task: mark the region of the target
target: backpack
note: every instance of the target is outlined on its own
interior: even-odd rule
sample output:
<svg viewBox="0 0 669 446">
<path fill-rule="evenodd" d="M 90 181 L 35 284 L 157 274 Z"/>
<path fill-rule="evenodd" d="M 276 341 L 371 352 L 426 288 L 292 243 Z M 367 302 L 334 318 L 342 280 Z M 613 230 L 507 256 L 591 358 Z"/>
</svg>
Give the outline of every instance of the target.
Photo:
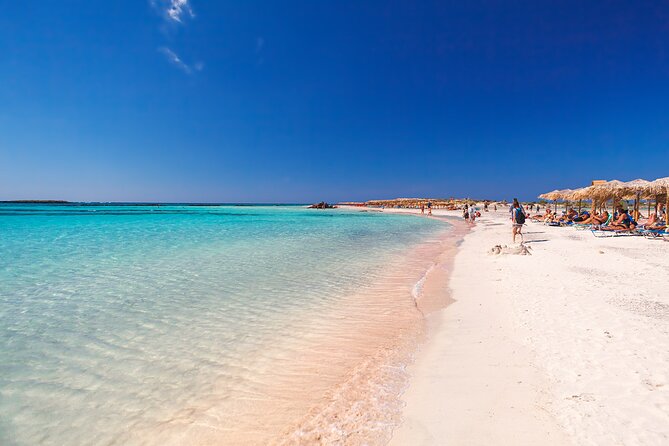
<svg viewBox="0 0 669 446">
<path fill-rule="evenodd" d="M 526 219 L 525 215 L 521 208 L 519 208 L 515 210 L 516 215 L 515 220 L 517 224 L 524 224 Z"/>
</svg>

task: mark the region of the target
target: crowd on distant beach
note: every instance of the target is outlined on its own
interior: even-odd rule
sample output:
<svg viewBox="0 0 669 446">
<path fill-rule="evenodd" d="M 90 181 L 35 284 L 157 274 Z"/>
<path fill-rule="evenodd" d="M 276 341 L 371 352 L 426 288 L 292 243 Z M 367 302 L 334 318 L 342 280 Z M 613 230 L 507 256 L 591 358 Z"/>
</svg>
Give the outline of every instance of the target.
<svg viewBox="0 0 669 446">
<path fill-rule="evenodd" d="M 649 210 L 648 215 L 644 216 L 640 211 L 636 211 L 637 219 L 633 217 L 624 200 L 616 204 L 614 211 L 610 212 L 605 209 L 581 210 L 577 211 L 574 207 L 567 207 L 561 214 L 547 206 L 542 214 L 540 205 L 532 203 L 528 205 L 529 212 L 515 199 L 510 209 L 512 224 L 512 236 L 515 244 L 516 235 L 521 234 L 522 227 L 525 223 L 526 219 L 552 226 L 572 226 L 578 228 L 592 230 L 595 235 L 603 232 L 612 235 L 643 235 L 654 238 L 669 237 L 667 230 L 666 208 L 663 203 L 658 203 L 654 210 Z"/>
<path fill-rule="evenodd" d="M 533 221 L 548 223 L 552 223 L 557 226 L 561 224 L 594 225 L 603 230 L 632 230 L 642 227 L 646 229 L 665 229 L 666 213 L 663 204 L 659 204 L 656 212 L 651 212 L 647 217 L 640 213 L 638 219 L 634 220 L 629 211 L 622 203 L 616 207 L 615 213 L 611 214 L 605 209 L 598 212 L 595 210 L 583 210 L 579 212 L 572 207 L 565 211 L 560 215 L 547 208 L 544 214 L 538 213 L 530 217 Z"/>
</svg>

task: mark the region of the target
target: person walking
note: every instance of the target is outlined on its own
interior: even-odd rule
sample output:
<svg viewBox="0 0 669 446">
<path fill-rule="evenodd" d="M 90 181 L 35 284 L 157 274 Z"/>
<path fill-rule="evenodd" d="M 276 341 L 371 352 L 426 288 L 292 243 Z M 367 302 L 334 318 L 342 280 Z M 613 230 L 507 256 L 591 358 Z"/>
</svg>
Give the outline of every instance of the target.
<svg viewBox="0 0 669 446">
<path fill-rule="evenodd" d="M 512 230 L 513 242 L 515 244 L 516 235 L 520 235 L 522 241 L 523 238 L 522 233 L 522 226 L 524 225 L 526 217 L 525 211 L 518 201 L 518 199 L 514 197 L 511 209 Z"/>
</svg>

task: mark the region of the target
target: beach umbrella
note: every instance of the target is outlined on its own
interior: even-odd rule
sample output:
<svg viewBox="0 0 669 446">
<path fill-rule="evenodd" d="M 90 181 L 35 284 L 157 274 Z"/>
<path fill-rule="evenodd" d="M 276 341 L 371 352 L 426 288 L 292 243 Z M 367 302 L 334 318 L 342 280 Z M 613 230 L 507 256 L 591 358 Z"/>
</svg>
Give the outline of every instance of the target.
<svg viewBox="0 0 669 446">
<path fill-rule="evenodd" d="M 631 196 L 635 199 L 634 210 L 634 219 L 637 220 L 639 219 L 639 207 L 642 194 L 647 194 L 649 191 L 649 186 L 650 182 L 646 180 L 642 179 L 637 179 L 624 183 L 623 184 L 623 190 L 626 196 Z"/>
<path fill-rule="evenodd" d="M 561 190 L 555 190 L 550 192 L 539 195 L 538 198 L 544 199 L 552 201 L 555 201 L 555 211 L 557 211 L 557 201 L 561 196 Z"/>
<path fill-rule="evenodd" d="M 592 211 L 594 212 L 597 206 L 597 202 L 606 204 L 606 201 L 614 197 L 622 182 L 614 180 L 612 182 L 602 183 L 589 186 L 573 191 L 570 196 L 572 200 L 593 200 Z"/>
<path fill-rule="evenodd" d="M 574 190 L 571 194 L 570 198 L 573 200 L 578 200 L 579 202 L 583 200 L 592 200 L 592 207 L 591 212 L 595 213 L 596 203 L 596 196 L 594 186 L 588 186 L 578 189 Z"/>
<path fill-rule="evenodd" d="M 538 198 L 539 198 L 547 200 L 555 200 L 560 191 L 559 190 L 555 190 L 550 192 L 549 192 L 539 195 Z"/>
<path fill-rule="evenodd" d="M 593 196 L 605 202 L 610 199 L 612 200 L 612 211 L 615 212 L 616 203 L 616 199 L 621 198 L 624 194 L 625 189 L 624 182 L 617 180 L 613 180 L 603 183 L 594 185 L 592 188 Z"/>
<path fill-rule="evenodd" d="M 657 195 L 665 195 L 665 216 L 666 224 L 669 225 L 669 176 L 664 178 L 660 178 L 653 181 L 648 184 L 648 191 Z"/>
<path fill-rule="evenodd" d="M 581 203 L 584 198 L 583 198 L 581 194 L 584 189 L 587 189 L 585 188 L 579 188 L 574 190 L 572 190 L 569 194 L 568 193 L 566 199 L 574 201 L 578 201 L 578 212 L 580 215 L 581 211 Z M 587 199 L 590 197 L 584 197 Z"/>
<path fill-rule="evenodd" d="M 572 189 L 563 189 L 558 191 L 558 198 L 564 201 L 565 201 L 565 211 L 567 211 L 568 203 L 571 198 L 573 191 Z"/>
</svg>

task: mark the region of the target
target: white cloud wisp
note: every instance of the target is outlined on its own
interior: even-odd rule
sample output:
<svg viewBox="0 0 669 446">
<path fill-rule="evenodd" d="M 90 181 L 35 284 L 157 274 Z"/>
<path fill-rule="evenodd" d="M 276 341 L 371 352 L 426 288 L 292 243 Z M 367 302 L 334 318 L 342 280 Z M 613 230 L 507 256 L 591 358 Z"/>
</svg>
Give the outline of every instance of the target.
<svg viewBox="0 0 669 446">
<path fill-rule="evenodd" d="M 169 22 L 183 23 L 185 18 L 194 18 L 195 16 L 193 9 L 188 0 L 150 0 L 150 3 L 153 8 L 160 12 L 164 19 Z"/>
<path fill-rule="evenodd" d="M 186 63 L 173 51 L 169 48 L 165 47 L 160 47 L 158 50 L 165 56 L 170 63 L 183 71 L 188 74 L 192 74 L 194 71 L 201 71 L 205 65 L 201 62 L 197 62 L 192 66 Z"/>
</svg>

